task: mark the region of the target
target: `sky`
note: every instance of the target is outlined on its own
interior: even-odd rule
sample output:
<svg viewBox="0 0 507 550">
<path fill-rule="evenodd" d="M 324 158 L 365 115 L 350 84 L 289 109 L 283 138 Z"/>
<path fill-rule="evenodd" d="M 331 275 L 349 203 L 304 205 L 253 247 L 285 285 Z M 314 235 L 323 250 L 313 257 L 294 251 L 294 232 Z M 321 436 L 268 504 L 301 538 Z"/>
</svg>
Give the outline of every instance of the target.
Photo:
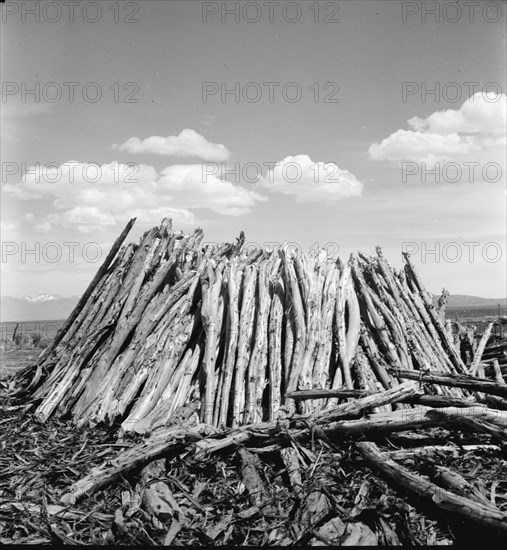
<svg viewBox="0 0 507 550">
<path fill-rule="evenodd" d="M 202 226 L 206 242 L 231 242 L 244 230 L 247 243 L 275 247 L 285 241 L 306 254 L 322 247 L 346 260 L 352 252 L 374 253 L 377 244 L 396 268 L 402 267 L 402 251 L 409 251 L 429 291 L 497 298 L 506 296 L 506 3 L 368 1 L 224 2 L 144 1 L 132 2 L 78 2 L 73 8 L 52 2 L 7 2 L 2 5 L 1 53 L 2 295 L 81 295 L 129 218 L 138 217 L 128 240 L 135 240 L 166 216 L 172 218 L 174 227 L 187 232 Z"/>
</svg>

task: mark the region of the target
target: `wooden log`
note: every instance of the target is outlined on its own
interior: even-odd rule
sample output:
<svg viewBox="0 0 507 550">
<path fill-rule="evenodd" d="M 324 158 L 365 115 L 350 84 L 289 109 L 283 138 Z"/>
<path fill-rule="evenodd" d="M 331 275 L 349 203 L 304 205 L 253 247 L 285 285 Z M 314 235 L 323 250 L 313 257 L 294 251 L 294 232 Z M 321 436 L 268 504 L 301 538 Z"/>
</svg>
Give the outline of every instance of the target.
<svg viewBox="0 0 507 550">
<path fill-rule="evenodd" d="M 403 400 L 404 403 L 414 404 L 437 408 L 450 407 L 466 408 L 469 407 L 477 406 L 479 402 L 445 395 L 420 395 L 418 396 L 409 397 Z"/>
<path fill-rule="evenodd" d="M 269 420 L 274 421 L 279 414 L 284 387 L 283 381 L 282 362 L 282 352 L 283 342 L 282 338 L 283 320 L 283 316 L 284 290 L 281 282 L 272 283 L 272 294 L 271 309 L 269 317 L 268 346 L 269 391 Z"/>
<path fill-rule="evenodd" d="M 236 356 L 238 344 L 240 327 L 239 322 L 239 295 L 243 272 L 238 270 L 238 260 L 234 259 L 229 263 L 226 275 L 227 280 L 228 296 L 226 328 L 226 356 L 224 369 L 225 369 L 219 413 L 217 424 L 220 428 L 228 425 L 228 417 L 230 401 L 231 388 L 236 365 Z"/>
<path fill-rule="evenodd" d="M 362 390 L 348 390 L 344 388 L 336 390 L 319 389 L 293 392 L 288 396 L 296 401 L 309 400 L 316 400 L 325 399 L 331 397 L 335 397 L 343 399 L 348 398 L 359 398 L 368 395 L 375 395 L 377 392 Z M 477 406 L 478 402 L 446 396 L 422 395 L 415 395 L 401 399 L 401 403 L 416 404 L 437 408 L 448 407 L 470 407 Z"/>
<path fill-rule="evenodd" d="M 179 427 L 163 430 L 136 446 L 121 452 L 112 460 L 91 469 L 88 475 L 73 484 L 60 500 L 65 504 L 73 504 L 86 495 L 92 494 L 101 487 L 111 482 L 120 475 L 145 465 L 163 455 L 167 456 L 168 450 L 174 448 L 173 454 L 177 456 L 186 449 L 182 443 L 189 437 L 199 438 L 210 430 L 209 426 L 205 425 Z"/>
<path fill-rule="evenodd" d="M 208 278 L 203 281 L 202 290 L 203 296 L 201 310 L 201 316 L 203 320 L 203 324 L 206 334 L 206 342 L 204 360 L 204 370 L 206 378 L 205 383 L 205 391 L 202 421 L 211 425 L 213 424 L 213 417 L 216 387 L 215 370 L 217 355 L 218 341 L 221 333 L 223 300 L 221 296 L 223 264 L 220 264 L 211 268 L 209 264 L 208 273 Z"/>
<path fill-rule="evenodd" d="M 242 301 L 240 314 L 239 335 L 238 348 L 233 390 L 233 426 L 238 426 L 243 422 L 243 418 L 245 406 L 245 373 L 250 357 L 253 337 L 254 321 L 256 309 L 255 304 L 255 298 L 257 282 L 257 267 L 254 265 L 248 265 L 245 270 Z"/>
<path fill-rule="evenodd" d="M 269 312 L 271 308 L 271 299 L 269 291 L 269 271 L 272 267 L 268 262 L 264 262 L 259 268 L 258 285 L 258 300 L 254 344 L 248 366 L 246 400 L 244 422 L 249 423 L 257 422 L 262 420 L 262 403 L 263 393 L 267 383 L 267 374 L 268 330 Z"/>
<path fill-rule="evenodd" d="M 225 374 L 224 364 L 226 352 L 225 347 L 227 304 L 227 283 L 222 270 L 222 285 L 219 296 L 218 303 L 218 311 L 215 350 L 216 359 L 214 368 L 215 372 L 213 391 L 212 393 L 214 401 L 211 405 L 212 409 L 212 424 L 217 427 L 220 413 L 221 404 Z"/>
<path fill-rule="evenodd" d="M 303 306 L 306 318 L 307 311 L 306 308 L 310 300 L 311 282 L 308 276 L 309 267 L 307 255 L 298 250 L 291 250 L 290 255 L 294 269 L 295 277 L 298 283 Z"/>
<path fill-rule="evenodd" d="M 322 296 L 321 315 L 321 326 L 320 347 L 316 358 L 312 375 L 312 387 L 324 389 L 330 385 L 330 368 L 333 346 L 333 324 L 335 312 L 338 280 L 339 272 L 335 263 L 328 262 L 325 278 Z"/>
<path fill-rule="evenodd" d="M 390 403 L 398 402 L 410 396 L 414 396 L 423 393 L 414 382 L 410 383 L 405 383 L 384 392 L 372 395 L 368 395 L 349 402 L 338 405 L 332 409 L 321 413 L 315 419 L 316 424 L 325 424 L 345 416 L 355 415 L 366 409 Z"/>
<path fill-rule="evenodd" d="M 348 320 L 346 334 L 346 353 L 350 370 L 350 365 L 354 358 L 358 347 L 361 327 L 360 311 L 359 302 L 351 279 L 346 289 L 345 294 L 346 307 L 348 312 Z"/>
<path fill-rule="evenodd" d="M 284 281 L 284 332 L 283 330 L 285 336 L 283 350 L 283 373 L 282 396 L 281 402 L 285 403 L 285 393 L 289 380 L 291 372 L 291 367 L 294 349 L 294 342 L 295 322 L 292 305 L 291 306 L 290 288 L 287 287 L 287 283 L 285 279 L 281 279 Z"/>
<path fill-rule="evenodd" d="M 507 386 L 501 386 L 492 381 L 481 379 L 466 375 L 453 375 L 446 373 L 411 371 L 389 368 L 389 371 L 399 378 L 403 378 L 413 380 L 417 380 L 422 383 L 438 384 L 451 386 L 455 387 L 466 388 L 473 391 L 477 391 L 506 398 L 507 396 Z"/>
<path fill-rule="evenodd" d="M 436 454 L 451 454 L 456 457 L 469 452 L 500 452 L 501 448 L 497 445 L 489 444 L 473 444 L 469 445 L 462 445 L 458 446 L 450 445 L 431 445 L 420 447 L 416 447 L 408 449 L 402 449 L 385 452 L 391 459 L 396 460 L 416 459 L 420 457 L 430 457 Z"/>
<path fill-rule="evenodd" d="M 344 383 L 347 389 L 353 389 L 353 386 L 350 369 L 350 359 L 347 354 L 347 342 L 345 313 L 347 298 L 348 287 L 350 283 L 351 273 L 351 269 L 349 265 L 345 265 L 341 273 L 338 285 L 337 294 L 335 319 L 336 317 L 337 332 L 339 355 L 339 366 Z M 335 374 L 331 389 L 336 389 L 341 378 Z M 329 407 L 333 404 L 332 400 L 328 403 Z"/>
<path fill-rule="evenodd" d="M 317 360 L 323 338 L 322 315 L 321 308 L 323 287 L 325 282 L 325 274 L 324 269 L 326 264 L 325 259 L 327 255 L 326 251 L 321 251 L 318 258 L 311 259 L 304 253 L 301 258 L 308 289 L 308 293 L 305 302 L 306 305 L 305 310 L 306 334 L 305 345 L 301 361 L 301 365 L 300 374 L 297 387 L 302 390 L 311 388 L 314 366 Z M 300 403 L 301 411 L 305 414 L 310 414 L 314 412 L 315 408 L 313 403 Z"/>
<path fill-rule="evenodd" d="M 476 351 L 471 366 L 470 364 L 469 374 L 474 377 L 477 373 L 482 356 L 487 343 L 490 337 L 493 326 L 492 322 L 488 324 L 488 325 L 485 331 L 482 336 Z"/>
<path fill-rule="evenodd" d="M 323 399 L 331 397 L 346 398 L 355 398 L 375 394 L 372 392 L 361 390 L 349 390 L 345 388 L 335 390 L 328 389 L 299 390 L 295 392 L 290 392 L 287 396 L 296 401 L 319 399 Z"/>
<path fill-rule="evenodd" d="M 286 249 L 282 247 L 280 251 L 283 263 L 285 279 L 287 283 L 287 288 L 290 294 L 293 318 L 294 318 L 293 326 L 293 332 L 294 344 L 289 373 L 289 378 L 287 384 L 287 392 L 293 391 L 297 390 L 299 378 L 302 366 L 302 358 L 306 342 L 306 329 L 304 305 L 300 291 L 297 278 L 295 273 L 294 264 Z M 289 408 L 291 407 L 290 400 L 286 404 Z"/>
<path fill-rule="evenodd" d="M 503 441 L 507 441 L 507 414 L 503 411 L 486 407 L 460 408 L 449 407 L 449 408 L 429 410 L 427 414 L 442 418 L 458 426 L 468 426 L 477 431 L 489 434 Z"/>
<path fill-rule="evenodd" d="M 392 411 L 394 412 L 371 414 L 367 419 L 353 420 L 343 420 L 332 422 L 323 428 L 324 432 L 331 438 L 336 433 L 361 434 L 374 433 L 378 432 L 385 433 L 389 433 L 417 429 L 422 429 L 430 427 L 441 426 L 449 423 L 446 419 L 428 416 L 427 411 L 419 409 L 404 410 Z"/>
<path fill-rule="evenodd" d="M 407 469 L 393 461 L 386 453 L 382 453 L 373 442 L 360 442 L 356 444 L 370 466 L 381 473 L 386 480 L 396 488 L 422 498 L 429 504 L 447 512 L 451 512 L 471 522 L 507 532 L 507 514 L 491 507 L 460 496 L 441 488 L 422 477 L 411 472 Z"/>
<path fill-rule="evenodd" d="M 470 483 L 462 476 L 458 473 L 446 467 L 435 465 L 435 469 L 433 473 L 436 482 L 445 488 L 457 494 L 490 507 L 498 511 L 498 508 L 490 501 L 486 497 L 479 489 Z"/>
</svg>

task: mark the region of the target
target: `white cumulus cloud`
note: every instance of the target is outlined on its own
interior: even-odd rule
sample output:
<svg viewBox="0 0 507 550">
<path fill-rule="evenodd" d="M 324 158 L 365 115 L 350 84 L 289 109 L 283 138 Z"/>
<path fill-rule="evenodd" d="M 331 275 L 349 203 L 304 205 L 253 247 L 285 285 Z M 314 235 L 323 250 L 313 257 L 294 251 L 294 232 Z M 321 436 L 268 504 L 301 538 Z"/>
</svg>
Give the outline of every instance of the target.
<svg viewBox="0 0 507 550">
<path fill-rule="evenodd" d="M 315 162 L 307 155 L 287 156 L 268 171 L 266 175 L 259 179 L 258 186 L 273 192 L 294 196 L 297 202 L 305 203 L 323 201 L 330 202 L 349 197 L 360 196 L 364 186 L 353 174 L 346 170 L 340 169 L 338 165 L 334 163 Z"/>
<path fill-rule="evenodd" d="M 159 136 L 151 136 L 142 140 L 137 137 L 131 137 L 122 144 L 116 147 L 122 152 L 127 152 L 132 154 L 147 153 L 181 158 L 196 157 L 210 161 L 224 161 L 230 158 L 230 153 L 226 147 L 222 144 L 211 143 L 198 133 L 191 129 L 183 129 L 179 135 L 163 137 Z"/>
<path fill-rule="evenodd" d="M 370 158 L 374 160 L 427 162 L 475 160 L 485 162 L 502 162 L 506 138 L 506 126 L 507 98 L 505 94 L 486 94 L 479 92 L 464 102 L 458 110 L 450 109 L 436 112 L 425 118 L 413 117 L 407 121 L 411 129 L 407 130 L 399 129 L 379 143 L 372 144 L 369 148 Z"/>
<path fill-rule="evenodd" d="M 31 167 L 19 182 L 2 185 L 4 194 L 22 200 L 37 200 L 46 214 L 43 220 L 34 216 L 25 217 L 25 222 L 31 222 L 33 231 L 43 233 L 74 228 L 81 233 L 90 233 L 98 229 L 106 230 L 124 222 L 133 217 L 138 217 L 138 225 L 157 225 L 162 217 L 171 217 L 176 225 L 195 225 L 196 219 L 192 209 L 199 208 L 211 210 L 219 214 L 233 216 L 246 214 L 257 202 L 268 200 L 258 193 L 205 174 L 201 164 L 179 165 L 169 166 L 159 173 L 150 165 L 126 165 L 114 162 L 102 166 L 69 161 L 59 166 L 46 167 L 42 165 Z"/>
<path fill-rule="evenodd" d="M 254 191 L 249 190 L 220 179 L 213 175 L 206 174 L 202 164 L 194 165 L 173 165 L 162 170 L 158 183 L 161 192 L 167 195 L 180 204 L 185 204 L 187 208 L 209 208 L 220 214 L 237 216 L 248 213 L 257 202 L 266 201 L 265 197 Z"/>
</svg>

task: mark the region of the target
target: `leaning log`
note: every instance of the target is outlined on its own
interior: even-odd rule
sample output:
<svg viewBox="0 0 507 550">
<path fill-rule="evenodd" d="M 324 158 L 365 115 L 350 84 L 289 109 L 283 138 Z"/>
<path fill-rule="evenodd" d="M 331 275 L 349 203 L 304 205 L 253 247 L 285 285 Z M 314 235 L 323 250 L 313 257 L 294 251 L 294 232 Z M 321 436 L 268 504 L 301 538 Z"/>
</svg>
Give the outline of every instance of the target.
<svg viewBox="0 0 507 550">
<path fill-rule="evenodd" d="M 39 359 L 39 363 L 43 361 L 56 348 L 58 344 L 72 324 L 86 303 L 89 297 L 98 284 L 109 267 L 112 261 L 135 222 L 137 218 L 132 218 L 127 224 L 113 245 L 101 266 L 95 275 L 73 310 L 55 337 L 52 344 L 47 348 Z"/>
<path fill-rule="evenodd" d="M 471 376 L 475 376 L 477 373 L 481 359 L 490 336 L 493 327 L 493 323 L 491 321 L 482 336 L 475 353 L 473 361 L 470 367 L 469 372 Z"/>
</svg>

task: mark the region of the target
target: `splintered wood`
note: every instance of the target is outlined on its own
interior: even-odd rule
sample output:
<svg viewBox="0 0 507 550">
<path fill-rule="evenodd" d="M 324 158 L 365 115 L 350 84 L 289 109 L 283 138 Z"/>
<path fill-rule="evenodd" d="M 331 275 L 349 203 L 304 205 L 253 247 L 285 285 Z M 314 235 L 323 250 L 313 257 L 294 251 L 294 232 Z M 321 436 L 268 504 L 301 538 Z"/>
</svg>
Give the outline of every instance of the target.
<svg viewBox="0 0 507 550">
<path fill-rule="evenodd" d="M 455 403 L 473 404 L 486 393 L 505 398 L 505 387 L 497 384 L 505 375 L 496 364 L 490 380 L 471 377 L 478 368 L 489 334 L 483 338 L 469 372 L 442 317 L 446 294 L 435 308 L 407 254 L 401 271 L 393 270 L 378 247 L 374 256 L 353 255 L 347 264 L 329 258 L 324 249 L 313 256 L 295 253 L 286 244 L 276 253 L 260 248 L 245 248 L 243 232 L 234 243 L 202 247 L 203 233 L 199 228 L 190 236 L 172 230 L 172 220 L 167 219 L 145 233 L 138 244 L 123 244 L 134 220 L 127 225 L 54 342 L 33 367 L 22 373 L 23 390 L 36 404 L 35 416 L 42 422 L 53 416 L 70 415 L 78 426 L 120 422 L 124 432 L 151 433 L 154 429 L 200 422 L 222 429 L 264 422 L 274 422 L 298 414 L 339 418 L 342 409 L 359 414 L 365 407 L 378 414 L 408 409 L 424 394 L 445 406 Z M 393 403 L 388 397 L 404 377 L 419 381 L 419 388 Z"/>
</svg>

